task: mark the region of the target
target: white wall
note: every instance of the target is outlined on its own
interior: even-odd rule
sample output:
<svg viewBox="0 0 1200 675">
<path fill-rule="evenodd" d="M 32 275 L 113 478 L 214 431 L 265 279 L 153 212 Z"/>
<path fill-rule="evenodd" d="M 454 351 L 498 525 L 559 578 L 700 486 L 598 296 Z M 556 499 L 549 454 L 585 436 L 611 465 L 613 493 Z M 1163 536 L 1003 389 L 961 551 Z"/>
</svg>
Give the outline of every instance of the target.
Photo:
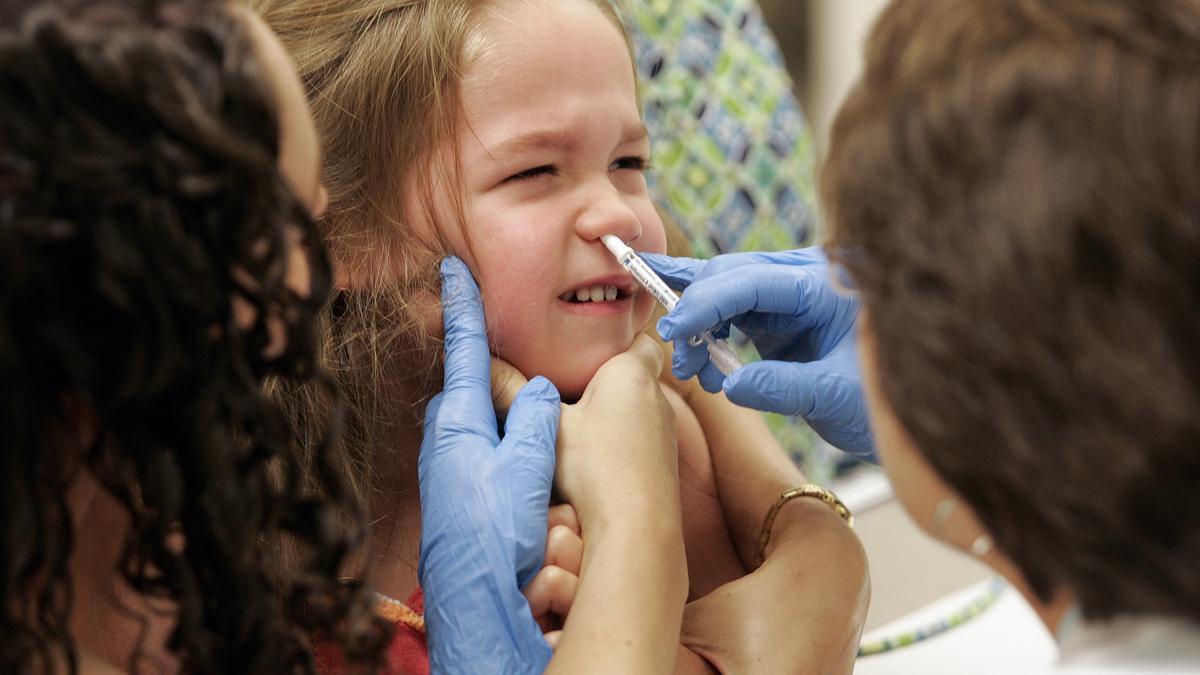
<svg viewBox="0 0 1200 675">
<path fill-rule="evenodd" d="M 838 107 L 862 69 L 862 48 L 874 21 L 888 0 L 809 0 L 807 73 L 801 84 L 801 94 L 813 129 L 818 152 L 827 146 L 828 131 Z M 781 40 L 799 38 L 791 36 L 780 36 Z"/>
</svg>

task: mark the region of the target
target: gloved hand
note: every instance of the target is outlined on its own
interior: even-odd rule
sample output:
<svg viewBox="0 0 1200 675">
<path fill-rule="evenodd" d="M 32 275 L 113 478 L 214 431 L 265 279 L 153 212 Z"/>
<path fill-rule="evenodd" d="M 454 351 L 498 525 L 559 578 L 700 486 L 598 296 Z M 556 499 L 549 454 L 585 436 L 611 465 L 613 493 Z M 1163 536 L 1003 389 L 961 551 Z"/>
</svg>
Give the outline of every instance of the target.
<svg viewBox="0 0 1200 675">
<path fill-rule="evenodd" d="M 552 654 L 521 590 L 542 566 L 547 537 L 547 515 L 555 463 L 555 450 L 560 408 L 559 393 L 548 380 L 537 376 L 521 389 L 508 412 L 503 440 L 499 435 L 491 396 L 490 355 L 479 291 L 466 266 L 455 257 L 442 262 L 442 300 L 445 328 L 445 389 L 429 402 L 418 463 L 422 517 L 419 576 L 425 597 L 427 631 L 432 673 L 542 673 Z"/>
<path fill-rule="evenodd" d="M 682 380 L 698 374 L 701 385 L 709 392 L 723 391 L 730 400 L 742 406 L 803 417 L 824 440 L 842 449 L 874 460 L 874 446 L 869 428 L 855 346 L 855 322 L 859 306 L 857 300 L 840 293 L 830 286 L 828 261 L 819 247 L 774 253 L 745 253 L 722 255 L 706 261 L 645 253 L 640 255 L 673 289 L 687 289 L 675 310 L 657 323 L 662 338 L 674 341 L 673 373 Z M 714 335 L 727 337 L 730 322 L 749 337 L 765 361 L 748 364 L 726 378 L 709 362 L 705 345 L 691 346 L 687 339 L 715 326 Z"/>
</svg>

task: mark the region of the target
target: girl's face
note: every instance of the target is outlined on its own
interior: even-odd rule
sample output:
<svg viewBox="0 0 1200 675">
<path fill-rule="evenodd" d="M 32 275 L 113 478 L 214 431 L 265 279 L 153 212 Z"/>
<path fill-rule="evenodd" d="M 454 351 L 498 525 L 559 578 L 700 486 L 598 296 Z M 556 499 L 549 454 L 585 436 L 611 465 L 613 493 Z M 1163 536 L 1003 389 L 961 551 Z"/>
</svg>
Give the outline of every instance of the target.
<svg viewBox="0 0 1200 675">
<path fill-rule="evenodd" d="M 601 364 L 626 348 L 649 320 L 654 302 L 617 263 L 599 239 L 602 234 L 613 233 L 639 251 L 665 252 L 665 232 L 649 196 L 643 173 L 648 163 L 649 139 L 640 117 L 633 66 L 621 33 L 599 9 L 586 0 L 501 0 L 480 26 L 485 40 L 480 56 L 470 65 L 463 82 L 464 115 L 456 138 L 462 163 L 466 232 L 446 232 L 454 251 L 469 263 L 481 286 L 490 333 L 498 354 L 529 376 L 540 374 L 552 380 L 568 400 L 578 397 Z"/>
</svg>

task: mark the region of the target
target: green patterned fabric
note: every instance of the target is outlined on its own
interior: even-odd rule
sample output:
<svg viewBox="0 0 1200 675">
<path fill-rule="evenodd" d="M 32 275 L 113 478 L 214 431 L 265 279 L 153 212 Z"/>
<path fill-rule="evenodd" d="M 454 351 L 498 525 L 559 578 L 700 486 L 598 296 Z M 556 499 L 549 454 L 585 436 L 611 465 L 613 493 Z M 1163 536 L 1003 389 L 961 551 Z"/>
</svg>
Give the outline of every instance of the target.
<svg viewBox="0 0 1200 675">
<path fill-rule="evenodd" d="M 648 176 L 652 192 L 688 235 L 694 256 L 705 258 L 732 251 L 789 249 L 812 244 L 816 232 L 813 148 L 779 50 L 754 0 L 632 0 L 629 19 L 641 83 L 645 118 L 652 140 L 653 169 Z M 834 472 L 834 451 L 826 449 L 802 420 L 767 414 L 768 425 L 813 481 L 827 481 Z M 754 359 L 752 347 L 743 344 L 746 360 Z"/>
<path fill-rule="evenodd" d="M 736 250 L 793 248 L 811 243 L 814 233 L 813 154 L 809 136 L 778 47 L 754 0 L 634 0 L 630 18 L 641 81 L 646 122 L 654 139 L 652 189 L 688 234 L 696 256 L 705 257 Z"/>
</svg>

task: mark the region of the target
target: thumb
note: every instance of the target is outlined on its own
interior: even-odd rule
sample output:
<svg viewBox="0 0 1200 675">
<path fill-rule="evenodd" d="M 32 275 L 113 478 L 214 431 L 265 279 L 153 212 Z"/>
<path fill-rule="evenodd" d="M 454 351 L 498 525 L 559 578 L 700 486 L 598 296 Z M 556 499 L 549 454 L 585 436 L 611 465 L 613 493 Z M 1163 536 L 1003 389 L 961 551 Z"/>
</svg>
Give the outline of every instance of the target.
<svg viewBox="0 0 1200 675">
<path fill-rule="evenodd" d="M 646 334 L 640 333 L 626 353 L 633 357 L 635 361 L 649 373 L 652 379 L 657 379 L 662 370 L 664 357 L 664 351 L 658 343 Z"/>
<path fill-rule="evenodd" d="M 539 480 L 544 479 L 547 495 L 553 477 L 556 442 L 560 415 L 560 395 L 552 383 L 544 377 L 538 376 L 521 388 L 509 409 L 505 427 L 505 438 L 501 445 L 508 448 L 521 447 L 538 460 L 535 465 L 538 471 Z"/>
<path fill-rule="evenodd" d="M 491 395 L 497 418 L 500 422 L 504 421 L 518 394 L 528 381 L 522 373 L 506 361 L 493 357 L 491 361 Z"/>
</svg>

